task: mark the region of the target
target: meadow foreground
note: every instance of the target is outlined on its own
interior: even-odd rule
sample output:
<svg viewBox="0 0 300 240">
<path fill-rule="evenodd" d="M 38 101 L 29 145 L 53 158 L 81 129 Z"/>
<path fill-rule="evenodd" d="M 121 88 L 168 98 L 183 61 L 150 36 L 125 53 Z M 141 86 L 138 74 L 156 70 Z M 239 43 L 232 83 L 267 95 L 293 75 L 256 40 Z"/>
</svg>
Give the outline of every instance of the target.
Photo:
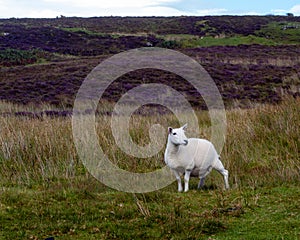
<svg viewBox="0 0 300 240">
<path fill-rule="evenodd" d="M 191 179 L 189 193 L 176 193 L 176 183 L 158 191 L 144 194 L 132 194 L 115 191 L 105 186 L 90 176 L 79 159 L 73 144 L 70 117 L 49 117 L 18 116 L 14 114 L 20 107 L 5 103 L 1 105 L 2 113 L 0 119 L 1 132 L 0 139 L 0 223 L 0 239 L 42 239 L 52 236 L 63 239 L 183 239 L 296 239 L 300 237 L 299 219 L 300 213 L 299 204 L 299 148 L 300 116 L 299 99 L 288 98 L 278 105 L 259 105 L 250 109 L 239 109 L 227 110 L 227 123 L 228 131 L 225 145 L 221 155 L 224 165 L 230 172 L 229 179 L 231 190 L 222 191 L 223 179 L 218 173 L 214 172 L 207 179 L 205 188 L 197 192 L 197 179 Z M 145 172 L 154 170 L 164 166 L 163 151 L 156 156 L 142 161 L 126 155 L 115 145 L 109 127 L 110 115 L 99 115 L 96 120 L 102 123 L 97 125 L 99 143 L 111 160 L 121 168 L 134 172 Z M 131 135 L 134 141 L 145 144 L 149 141 L 148 130 L 151 125 L 158 122 L 163 126 L 179 126 L 174 116 L 167 114 L 159 116 L 153 116 L 132 115 Z M 197 111 L 202 138 L 210 138 L 210 121 L 206 111 Z"/>
</svg>

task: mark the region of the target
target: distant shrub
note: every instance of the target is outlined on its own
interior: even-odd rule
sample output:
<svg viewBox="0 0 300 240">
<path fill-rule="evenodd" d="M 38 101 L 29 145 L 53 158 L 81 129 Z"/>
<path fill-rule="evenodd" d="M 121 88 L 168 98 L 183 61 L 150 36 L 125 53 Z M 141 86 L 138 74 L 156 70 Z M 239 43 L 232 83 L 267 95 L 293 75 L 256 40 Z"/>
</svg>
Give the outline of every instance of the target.
<svg viewBox="0 0 300 240">
<path fill-rule="evenodd" d="M 36 50 L 23 50 L 13 49 L 7 48 L 9 49 L 0 50 L 0 65 L 5 66 L 9 66 L 22 65 L 31 64 L 37 62 L 38 58 L 38 51 Z"/>
<path fill-rule="evenodd" d="M 174 40 L 166 40 L 168 41 L 164 41 L 159 44 L 158 47 L 166 48 L 171 49 L 181 48 L 181 44 L 178 41 Z"/>
</svg>

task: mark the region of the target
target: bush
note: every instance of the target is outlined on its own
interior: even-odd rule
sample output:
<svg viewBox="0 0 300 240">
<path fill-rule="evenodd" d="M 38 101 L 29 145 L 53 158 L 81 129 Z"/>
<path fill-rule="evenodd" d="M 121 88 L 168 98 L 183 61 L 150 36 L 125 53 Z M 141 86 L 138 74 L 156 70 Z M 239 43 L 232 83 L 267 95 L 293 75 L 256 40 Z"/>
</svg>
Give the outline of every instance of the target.
<svg viewBox="0 0 300 240">
<path fill-rule="evenodd" d="M 0 65 L 5 66 L 9 66 L 22 65 L 31 64 L 37 62 L 38 58 L 38 51 L 36 50 L 27 50 L 29 51 L 13 49 L 7 48 L 9 49 L 0 50 Z"/>
</svg>

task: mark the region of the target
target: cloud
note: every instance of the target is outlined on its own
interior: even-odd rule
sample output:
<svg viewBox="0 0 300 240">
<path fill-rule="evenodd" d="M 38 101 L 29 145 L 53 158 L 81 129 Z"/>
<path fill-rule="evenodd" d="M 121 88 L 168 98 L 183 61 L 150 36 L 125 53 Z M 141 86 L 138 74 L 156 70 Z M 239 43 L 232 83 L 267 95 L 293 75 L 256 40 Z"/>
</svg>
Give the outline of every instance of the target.
<svg viewBox="0 0 300 240">
<path fill-rule="evenodd" d="M 0 14 L 0 18 L 6 18 L 15 17 L 22 18 L 26 17 L 39 18 L 54 18 L 61 15 L 68 16 L 93 17 L 94 16 L 170 16 L 179 16 L 185 14 L 184 12 L 168 6 L 171 4 L 175 4 L 183 0 L 128 0 L 124 1 L 118 0 L 84 0 L 86 1 L 78 0 L 33 0 L 25 2 L 14 0 L 7 1 L 5 0 L 0 0 L 1 11 Z"/>
<path fill-rule="evenodd" d="M 187 15 L 187 13 L 176 9 L 175 8 L 167 7 L 145 7 L 147 8 L 142 8 L 140 13 L 139 14 L 143 16 L 176 16 Z M 137 15 L 136 12 L 131 16 Z"/>
<path fill-rule="evenodd" d="M 292 8 L 288 10 L 282 9 L 275 9 L 271 11 L 272 13 L 280 15 L 285 15 L 287 13 L 292 13 L 297 16 L 300 16 L 300 4 L 298 5 L 296 5 L 292 7 Z"/>
<path fill-rule="evenodd" d="M 273 9 L 272 8 L 271 13 L 277 15 L 282 15 L 288 12 L 288 10 L 280 9 Z"/>
<path fill-rule="evenodd" d="M 130 0 L 124 1 L 112 0 L 109 2 L 102 0 L 89 0 L 85 1 L 79 0 L 43 0 L 52 2 L 56 1 L 71 2 L 76 5 L 76 4 L 81 5 L 85 3 L 86 9 L 91 9 L 89 5 L 94 5 L 93 11 L 85 12 L 84 16 L 111 16 L 109 15 L 118 16 L 184 16 L 192 16 L 199 15 L 197 16 L 208 15 L 223 15 L 229 12 L 228 10 L 223 8 L 217 8 L 200 10 L 190 11 L 184 11 L 176 8 L 176 3 L 183 1 L 181 0 Z M 80 16 L 83 16 L 84 8 L 81 8 L 81 12 Z"/>
<path fill-rule="evenodd" d="M 4 16 L 1 16 L 5 14 L 10 10 L 8 2 L 3 0 L 0 0 L 1 11 L 0 14 L 0 18 Z"/>
<path fill-rule="evenodd" d="M 20 18 L 24 17 L 25 18 L 29 16 L 31 18 L 52 18 L 66 14 L 64 13 L 66 12 L 52 10 L 48 9 L 44 9 L 46 10 L 40 10 L 42 11 L 35 10 L 28 12 L 22 14 L 22 13 L 17 16 Z M 75 16 L 74 14 L 73 16 Z"/>
<path fill-rule="evenodd" d="M 197 15 L 203 16 L 207 15 L 205 16 L 212 15 L 223 15 L 229 12 L 227 11 L 229 10 L 225 9 L 221 8 L 223 9 L 204 9 L 195 11 L 196 16 Z"/>
<path fill-rule="evenodd" d="M 29 5 L 33 3 L 33 1 L 28 3 L 20 1 L 14 0 L 7 1 L 3 0 L 0 0 L 1 11 L 0 14 L 0 18 L 8 18 L 12 17 L 23 18 L 30 17 L 34 18 L 49 17 L 54 17 L 59 16 L 61 11 L 57 11 L 45 8 L 44 9 L 39 7 L 34 4 L 33 8 L 32 5 Z"/>
<path fill-rule="evenodd" d="M 236 13 L 231 13 L 231 15 L 235 15 L 246 16 L 246 15 L 251 16 L 255 16 L 264 15 L 261 13 L 253 11 L 248 11 L 250 12 L 239 12 L 235 14 Z"/>
<path fill-rule="evenodd" d="M 94 17 L 92 16 L 174 16 L 187 15 L 187 13 L 181 11 L 171 7 L 167 7 L 169 4 L 179 2 L 183 0 L 128 0 L 124 1 L 116 0 L 84 0 L 86 1 L 78 0 L 42 0 L 44 8 L 39 11 L 26 11 L 27 17 L 30 15 L 30 17 L 54 17 L 62 15 L 67 16 Z M 17 17 L 23 17 L 22 15 Z"/>
<path fill-rule="evenodd" d="M 56 3 L 78 7 L 96 7 L 101 9 L 122 8 L 130 8 L 128 7 L 134 8 L 149 7 L 156 6 L 160 6 L 165 4 L 174 3 L 178 2 L 180 0 L 128 0 L 124 1 L 118 0 L 84 0 L 86 1 L 78 0 L 43 0 L 43 2 L 50 3 Z"/>
<path fill-rule="evenodd" d="M 198 2 L 200 0 L 118 0 L 65 0 L 30 0 L 26 1 L 12 0 L 0 0 L 1 11 L 0 12 L 0 18 L 18 17 L 19 18 L 27 17 L 42 18 L 53 18 L 60 15 L 69 16 L 89 17 L 98 16 L 179 16 L 183 15 L 187 16 L 227 15 L 259 15 L 264 14 L 251 11 L 241 11 L 215 7 L 212 5 L 202 4 Z M 289 9 L 275 9 L 270 11 L 270 13 L 284 15 L 289 12 L 294 14 L 300 16 L 300 4 L 298 4 Z M 202 9 L 204 5 L 207 7 Z"/>
<path fill-rule="evenodd" d="M 61 15 L 74 16 L 88 17 L 95 16 L 177 16 L 186 15 L 186 13 L 169 7 L 161 7 L 157 6 L 159 7 L 152 7 L 130 8 L 123 8 L 99 9 L 95 9 L 92 11 L 81 11 L 77 14 L 74 12 L 66 14 Z"/>
<path fill-rule="evenodd" d="M 288 11 L 296 15 L 300 15 L 300 4 L 298 5 L 296 5 L 290 9 L 292 10 Z"/>
</svg>

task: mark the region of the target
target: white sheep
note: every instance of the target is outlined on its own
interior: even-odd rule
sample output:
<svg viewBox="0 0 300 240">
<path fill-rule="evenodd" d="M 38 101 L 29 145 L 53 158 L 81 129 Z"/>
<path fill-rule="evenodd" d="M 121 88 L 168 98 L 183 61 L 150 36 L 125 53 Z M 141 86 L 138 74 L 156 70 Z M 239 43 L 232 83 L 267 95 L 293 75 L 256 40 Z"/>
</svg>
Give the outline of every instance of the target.
<svg viewBox="0 0 300 240">
<path fill-rule="evenodd" d="M 228 176 L 228 171 L 224 167 L 212 143 L 204 139 L 192 138 L 187 138 L 184 132 L 188 124 L 186 124 L 180 128 L 174 129 L 170 127 L 168 129 L 168 140 L 165 152 L 164 159 L 167 166 L 173 171 L 175 176 L 178 183 L 178 191 L 182 192 L 181 176 L 184 172 L 184 190 L 186 193 L 189 189 L 189 180 L 190 176 L 195 177 L 199 177 L 200 179 L 198 186 L 198 190 L 203 186 L 206 176 L 210 173 L 212 169 L 215 169 L 223 175 L 226 189 L 229 189 Z"/>
</svg>

